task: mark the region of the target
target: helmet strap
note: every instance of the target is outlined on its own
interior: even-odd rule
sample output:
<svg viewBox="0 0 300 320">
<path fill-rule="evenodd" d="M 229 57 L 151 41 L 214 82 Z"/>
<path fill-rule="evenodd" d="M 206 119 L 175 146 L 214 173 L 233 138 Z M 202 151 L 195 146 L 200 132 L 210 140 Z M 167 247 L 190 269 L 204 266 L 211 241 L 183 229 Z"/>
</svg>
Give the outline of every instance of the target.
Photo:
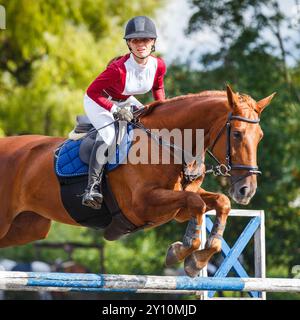
<svg viewBox="0 0 300 320">
<path fill-rule="evenodd" d="M 155 41 L 151 48 L 151 50 L 149 54 L 150 55 L 148 55 L 145 57 L 140 57 L 135 54 L 132 50 L 128 44 L 128 42 L 126 41 L 129 51 L 136 57 L 140 59 L 144 59 L 148 58 L 151 54 L 151 53 L 155 51 Z"/>
</svg>

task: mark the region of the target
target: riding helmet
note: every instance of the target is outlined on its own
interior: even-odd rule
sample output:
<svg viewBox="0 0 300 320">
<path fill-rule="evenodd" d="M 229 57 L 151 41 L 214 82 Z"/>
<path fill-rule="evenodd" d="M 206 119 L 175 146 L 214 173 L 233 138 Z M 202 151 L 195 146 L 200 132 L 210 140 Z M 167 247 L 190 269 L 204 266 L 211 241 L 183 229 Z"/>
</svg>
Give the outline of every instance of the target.
<svg viewBox="0 0 300 320">
<path fill-rule="evenodd" d="M 127 39 L 142 38 L 149 38 L 156 39 L 157 37 L 156 28 L 154 22 L 149 18 L 145 16 L 137 16 L 128 21 L 128 22 L 125 29 L 125 34 L 124 39 L 129 40 Z"/>
</svg>

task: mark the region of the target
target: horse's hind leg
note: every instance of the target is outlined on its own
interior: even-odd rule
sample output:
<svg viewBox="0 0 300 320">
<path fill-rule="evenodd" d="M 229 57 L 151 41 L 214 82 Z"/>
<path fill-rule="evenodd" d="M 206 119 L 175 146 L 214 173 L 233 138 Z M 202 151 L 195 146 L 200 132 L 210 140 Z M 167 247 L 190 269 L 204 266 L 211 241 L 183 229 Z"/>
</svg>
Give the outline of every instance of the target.
<svg viewBox="0 0 300 320">
<path fill-rule="evenodd" d="M 18 245 L 22 245 L 36 240 L 43 239 L 47 236 L 51 225 L 51 220 L 45 218 L 33 212 L 23 212 L 16 216 L 11 225 L 8 231 L 3 238 L 0 239 L 0 248 Z"/>
</svg>

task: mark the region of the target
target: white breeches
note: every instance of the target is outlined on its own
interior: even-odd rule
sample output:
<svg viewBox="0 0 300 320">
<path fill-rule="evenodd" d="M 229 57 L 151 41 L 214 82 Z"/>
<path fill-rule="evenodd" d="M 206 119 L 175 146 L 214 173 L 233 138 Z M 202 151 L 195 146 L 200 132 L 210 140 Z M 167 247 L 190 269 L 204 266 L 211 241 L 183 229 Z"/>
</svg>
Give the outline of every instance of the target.
<svg viewBox="0 0 300 320">
<path fill-rule="evenodd" d="M 85 94 L 84 99 L 84 109 L 87 116 L 94 127 L 94 128 L 98 129 L 114 121 L 114 117 L 113 117 L 112 113 L 100 106 Z M 115 135 L 115 129 L 114 124 L 112 124 L 98 131 L 98 133 L 103 139 L 108 146 L 112 145 Z M 99 137 L 98 134 L 97 137 Z"/>
<path fill-rule="evenodd" d="M 84 100 L 84 109 L 86 114 L 93 126 L 97 129 L 101 128 L 106 125 L 108 125 L 104 128 L 98 131 L 97 137 L 99 137 L 99 134 L 108 146 L 112 145 L 115 135 L 115 128 L 114 124 L 109 125 L 108 124 L 113 122 L 115 120 L 111 112 L 102 107 L 90 98 L 85 93 Z M 136 105 L 137 107 L 141 107 L 142 105 L 135 97 L 131 96 L 125 101 L 120 103 L 110 100 L 116 105 L 122 106 L 122 104 L 131 102 L 131 103 Z"/>
</svg>

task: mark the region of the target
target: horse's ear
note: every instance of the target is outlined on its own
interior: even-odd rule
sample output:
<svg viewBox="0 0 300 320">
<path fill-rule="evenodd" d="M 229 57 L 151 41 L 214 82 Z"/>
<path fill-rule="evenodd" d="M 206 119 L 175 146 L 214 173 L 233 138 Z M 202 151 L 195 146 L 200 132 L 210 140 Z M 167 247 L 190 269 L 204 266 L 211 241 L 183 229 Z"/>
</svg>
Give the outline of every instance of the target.
<svg viewBox="0 0 300 320">
<path fill-rule="evenodd" d="M 237 94 L 233 91 L 229 85 L 227 85 L 226 88 L 227 92 L 227 96 L 229 105 L 232 109 L 236 108 L 238 105 L 238 100 L 239 102 Z"/>
<path fill-rule="evenodd" d="M 255 107 L 256 111 L 260 114 L 263 111 L 266 106 L 270 104 L 271 101 L 276 93 L 275 91 L 274 93 L 273 93 L 269 96 L 261 100 L 256 103 L 256 109 Z"/>
</svg>

